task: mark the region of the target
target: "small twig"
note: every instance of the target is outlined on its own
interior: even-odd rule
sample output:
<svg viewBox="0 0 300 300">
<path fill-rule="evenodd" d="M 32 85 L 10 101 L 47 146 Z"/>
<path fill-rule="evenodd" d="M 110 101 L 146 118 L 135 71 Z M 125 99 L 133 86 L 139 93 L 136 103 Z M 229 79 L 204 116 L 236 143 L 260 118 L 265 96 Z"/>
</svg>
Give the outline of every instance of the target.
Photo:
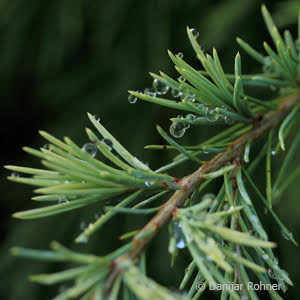
<svg viewBox="0 0 300 300">
<path fill-rule="evenodd" d="M 152 230 L 153 232 L 144 238 L 140 238 L 137 236 L 133 239 L 134 247 L 126 254 L 121 256 L 114 261 L 111 272 L 107 279 L 105 290 L 105 295 L 109 295 L 111 289 L 115 281 L 115 280 L 122 270 L 121 264 L 123 260 L 128 258 L 133 260 L 137 259 L 139 255 L 152 238 L 156 235 L 157 231 L 171 218 L 175 210 L 182 205 L 185 201 L 200 184 L 205 180 L 203 175 L 215 171 L 229 163 L 231 163 L 236 159 L 241 156 L 247 143 L 256 139 L 270 129 L 276 127 L 287 115 L 291 110 L 300 100 L 300 92 L 282 100 L 278 110 L 274 110 L 267 113 L 254 122 L 253 127 L 247 132 L 232 143 L 226 152 L 218 154 L 209 161 L 204 163 L 200 168 L 193 173 L 185 177 L 181 181 L 182 189 L 175 192 L 167 202 L 162 207 L 158 212 L 139 233 L 148 232 Z"/>
</svg>

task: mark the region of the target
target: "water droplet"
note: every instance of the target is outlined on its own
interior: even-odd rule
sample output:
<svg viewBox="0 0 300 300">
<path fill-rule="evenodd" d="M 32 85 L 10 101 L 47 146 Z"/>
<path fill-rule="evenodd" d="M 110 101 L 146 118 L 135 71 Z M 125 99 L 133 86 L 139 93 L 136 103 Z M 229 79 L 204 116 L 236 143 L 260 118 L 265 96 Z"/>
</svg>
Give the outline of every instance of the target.
<svg viewBox="0 0 300 300">
<path fill-rule="evenodd" d="M 182 76 L 181 76 L 177 79 L 183 82 L 187 81 L 186 80 L 186 78 Z"/>
<path fill-rule="evenodd" d="M 289 240 L 290 240 L 290 238 L 287 234 L 287 233 L 282 230 L 281 229 L 281 233 L 284 238 L 284 239 Z M 291 233 L 291 235 L 292 235 L 292 234 Z"/>
<path fill-rule="evenodd" d="M 181 96 L 183 94 L 177 89 L 172 89 L 171 91 L 171 95 L 175 98 L 177 98 Z"/>
<path fill-rule="evenodd" d="M 87 229 L 87 225 L 88 226 L 86 222 L 84 221 L 83 220 L 80 224 L 80 229 L 83 230 Z"/>
<path fill-rule="evenodd" d="M 193 121 L 197 118 L 192 114 L 187 114 L 185 118 L 187 121 Z M 186 129 L 190 128 L 190 124 L 188 123 L 184 123 Z"/>
<path fill-rule="evenodd" d="M 94 215 L 94 219 L 97 220 L 101 218 L 103 214 L 100 212 L 99 213 L 95 213 Z"/>
<path fill-rule="evenodd" d="M 151 97 L 155 98 L 156 97 L 156 93 L 154 89 L 152 88 L 147 88 L 144 90 L 144 94 L 145 94 Z"/>
<path fill-rule="evenodd" d="M 147 187 L 151 187 L 152 185 L 149 181 L 145 181 L 145 186 Z"/>
<path fill-rule="evenodd" d="M 180 223 L 176 222 L 174 224 L 174 233 L 176 244 L 176 248 L 178 249 L 182 249 L 186 247 L 186 242 L 185 242 L 182 230 L 182 227 Z"/>
<path fill-rule="evenodd" d="M 128 100 L 130 104 L 133 104 L 137 102 L 137 97 L 131 94 L 128 96 Z"/>
<path fill-rule="evenodd" d="M 97 152 L 97 148 L 94 144 L 90 143 L 86 143 L 82 148 L 83 151 L 87 153 L 93 157 L 95 157 Z"/>
<path fill-rule="evenodd" d="M 228 212 L 232 212 L 234 209 L 233 205 L 232 207 L 231 205 L 228 210 Z"/>
<path fill-rule="evenodd" d="M 48 144 L 48 143 L 44 145 L 43 148 L 44 149 L 51 151 L 50 144 Z"/>
<path fill-rule="evenodd" d="M 195 28 L 191 28 L 190 30 L 196 40 L 199 36 L 199 33 Z"/>
<path fill-rule="evenodd" d="M 180 52 L 176 55 L 181 59 L 184 57 L 184 56 L 182 52 Z"/>
<path fill-rule="evenodd" d="M 181 122 L 175 122 L 171 124 L 170 128 L 170 132 L 173 137 L 178 138 L 182 137 L 185 133 L 186 129 L 183 123 Z"/>
<path fill-rule="evenodd" d="M 100 117 L 96 114 L 93 115 L 93 116 L 96 121 L 99 122 L 100 122 Z"/>
<path fill-rule="evenodd" d="M 157 94 L 161 94 L 163 95 L 167 93 L 169 89 L 169 86 L 164 83 L 159 81 L 158 79 L 154 79 L 153 83 L 153 87 L 155 91 Z"/>
<path fill-rule="evenodd" d="M 59 196 L 58 199 L 59 197 L 58 203 L 60 204 L 69 203 L 69 200 L 64 196 Z"/>
<path fill-rule="evenodd" d="M 195 101 L 195 95 L 190 93 L 189 93 L 185 95 L 184 98 L 186 101 L 189 101 L 194 103 Z"/>
<path fill-rule="evenodd" d="M 209 261 L 212 261 L 212 257 L 210 255 L 206 255 L 206 259 Z"/>
<path fill-rule="evenodd" d="M 76 241 L 80 243 L 82 243 L 86 244 L 88 241 L 88 237 L 84 235 L 80 235 L 77 239 Z"/>
<path fill-rule="evenodd" d="M 196 118 L 196 116 L 192 114 L 187 114 L 185 118 L 190 121 L 194 121 Z"/>
<path fill-rule="evenodd" d="M 208 108 L 207 106 L 205 113 L 206 118 L 209 122 L 213 122 L 218 120 L 219 116 L 219 115 L 216 109 L 214 108 Z"/>
<path fill-rule="evenodd" d="M 269 257 L 267 254 L 263 254 L 262 257 L 262 259 L 266 261 L 267 259 L 268 261 Z"/>
<path fill-rule="evenodd" d="M 111 140 L 106 138 L 105 137 L 102 141 L 107 147 L 109 150 L 112 150 L 113 144 Z"/>
<path fill-rule="evenodd" d="M 265 57 L 264 59 L 263 72 L 266 73 L 271 73 L 273 70 L 273 59 L 269 56 Z"/>
<path fill-rule="evenodd" d="M 273 157 L 276 153 L 275 149 L 273 147 L 271 150 L 271 155 L 273 155 Z"/>
<path fill-rule="evenodd" d="M 65 285 L 60 285 L 58 288 L 58 293 L 60 294 L 64 292 L 68 289 L 67 285 L 63 284 Z"/>
<path fill-rule="evenodd" d="M 272 269 L 270 268 L 268 268 L 268 276 L 273 279 L 276 279 L 276 277 Z"/>
<path fill-rule="evenodd" d="M 20 173 L 16 172 L 12 172 L 11 175 L 11 177 L 18 178 L 16 177 L 20 177 Z"/>
</svg>

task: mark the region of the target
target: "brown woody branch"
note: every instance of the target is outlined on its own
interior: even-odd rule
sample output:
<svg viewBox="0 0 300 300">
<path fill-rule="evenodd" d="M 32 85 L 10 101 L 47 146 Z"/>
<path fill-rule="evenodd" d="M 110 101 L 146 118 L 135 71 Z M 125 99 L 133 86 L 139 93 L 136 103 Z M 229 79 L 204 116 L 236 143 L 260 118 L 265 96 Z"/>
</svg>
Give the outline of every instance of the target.
<svg viewBox="0 0 300 300">
<path fill-rule="evenodd" d="M 277 126 L 300 100 L 300 92 L 287 98 L 283 99 L 279 106 L 278 110 L 274 110 L 267 113 L 259 119 L 255 121 L 252 128 L 246 133 L 237 139 L 231 144 L 226 152 L 218 154 L 209 161 L 204 163 L 200 168 L 193 173 L 183 178 L 180 182 L 182 189 L 175 192 L 172 196 L 162 207 L 159 211 L 138 234 L 134 237 L 132 250 L 116 259 L 112 265 L 112 269 L 106 284 L 106 294 L 108 295 L 116 278 L 122 269 L 121 264 L 123 260 L 128 258 L 133 260 L 137 259 L 139 255 L 152 238 L 156 235 L 157 231 L 170 219 L 178 207 L 180 207 L 185 201 L 199 186 L 204 180 L 203 175 L 217 170 L 238 158 L 243 154 L 246 143 L 254 140 L 261 136 L 268 130 Z M 146 237 L 140 239 L 140 233 L 150 232 L 150 234 L 145 235 Z"/>
</svg>

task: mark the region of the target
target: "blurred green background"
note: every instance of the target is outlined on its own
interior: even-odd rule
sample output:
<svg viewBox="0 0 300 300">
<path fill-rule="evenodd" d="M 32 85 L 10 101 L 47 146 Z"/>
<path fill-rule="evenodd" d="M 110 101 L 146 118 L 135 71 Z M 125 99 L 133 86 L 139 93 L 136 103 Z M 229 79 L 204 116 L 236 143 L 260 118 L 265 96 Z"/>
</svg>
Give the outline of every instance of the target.
<svg viewBox="0 0 300 300">
<path fill-rule="evenodd" d="M 44 143 L 37 131 L 42 128 L 58 137 L 69 136 L 79 144 L 84 144 L 87 140 L 84 129 L 89 123 L 85 112 L 97 113 L 104 124 L 130 151 L 150 164 L 154 169 L 173 157 L 174 153 L 144 151 L 143 146 L 162 142 L 155 130 L 155 125 L 159 124 L 166 128 L 170 125 L 168 119 L 177 113 L 171 110 L 139 101 L 134 105 L 127 103 L 127 89 L 144 89 L 152 84 L 148 71 L 156 72 L 160 70 L 177 77 L 166 51 L 182 52 L 187 61 L 200 68 L 186 36 L 186 26 L 195 27 L 200 33 L 198 40 L 205 50 L 210 51 L 214 45 L 218 49 L 226 71 L 232 73 L 234 57 L 239 49 L 235 41 L 236 36 L 242 37 L 258 49 L 262 50 L 262 42 L 269 39 L 260 14 L 261 1 L 249 0 L 229 0 L 223 1 L 201 0 L 150 0 L 146 1 L 130 0 L 97 1 L 93 0 L 54 0 L 50 1 L 26 0 L 0 0 L 0 40 L 1 140 L 1 164 L 38 166 L 39 162 L 25 154 L 20 147 L 25 146 L 42 147 Z M 59 287 L 46 287 L 31 283 L 27 279 L 29 274 L 58 270 L 62 266 L 12 258 L 7 251 L 14 245 L 33 248 L 47 249 L 50 241 L 56 240 L 74 249 L 91 252 L 101 255 L 119 246 L 118 236 L 127 231 L 135 229 L 145 223 L 145 218 L 139 217 L 133 219 L 122 216 L 110 222 L 85 245 L 74 245 L 73 240 L 80 231 L 80 223 L 92 221 L 95 213 L 99 210 L 98 206 L 40 220 L 28 221 L 15 220 L 10 217 L 13 212 L 38 206 L 29 199 L 32 195 L 32 187 L 7 182 L 6 177 L 9 173 L 2 168 L 1 181 L 2 200 L 1 219 L 2 236 L 1 234 L 0 298 L 9 300 L 26 299 L 51 299 Z M 169 266 L 170 258 L 167 249 L 167 230 L 163 230 L 153 242 L 147 253 L 149 275 L 170 288 L 176 288 L 189 261 L 188 253 L 183 252 L 172 270 Z M 296 299 L 300 291 L 300 262 L 299 249 L 283 238 L 270 216 L 262 214 L 262 220 L 268 231 L 272 240 L 279 244 L 275 251 L 281 262 L 281 266 L 289 272 L 295 286 L 289 289 L 285 299 Z M 299 241 L 300 218 L 299 187 L 294 182 L 275 209 L 284 222 L 295 234 L 296 240 Z M 296 35 L 296 23 L 300 2 L 295 1 L 265 1 L 280 28 L 287 27 Z M 186 134 L 181 143 L 196 144 L 221 128 L 197 127 Z M 244 72 L 260 72 L 259 67 L 241 51 Z M 194 170 L 194 166 L 187 165 L 176 171 L 176 175 L 185 175 Z M 279 154 L 273 158 L 274 172 L 280 168 L 281 158 Z M 264 191 L 263 172 L 258 171 L 255 178 Z M 259 90 L 252 92 L 259 96 L 272 97 Z M 218 186 L 213 186 L 210 191 L 217 192 Z M 214 294 L 206 294 L 207 299 L 214 298 Z M 299 155 L 295 159 L 295 164 L 299 162 Z"/>
</svg>

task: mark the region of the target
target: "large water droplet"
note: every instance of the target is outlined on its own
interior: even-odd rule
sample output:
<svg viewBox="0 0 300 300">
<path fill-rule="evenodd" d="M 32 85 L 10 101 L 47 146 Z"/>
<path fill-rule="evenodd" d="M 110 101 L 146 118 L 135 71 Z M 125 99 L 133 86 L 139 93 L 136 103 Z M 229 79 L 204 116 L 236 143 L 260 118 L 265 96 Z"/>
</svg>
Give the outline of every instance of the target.
<svg viewBox="0 0 300 300">
<path fill-rule="evenodd" d="M 175 122 L 171 124 L 170 128 L 170 132 L 173 137 L 178 138 L 182 137 L 185 133 L 186 128 L 185 127 L 183 123 L 181 122 Z"/>
<path fill-rule="evenodd" d="M 199 33 L 195 28 L 191 28 L 190 30 L 196 40 L 199 36 Z"/>
<path fill-rule="evenodd" d="M 93 157 L 95 157 L 97 152 L 97 148 L 94 144 L 90 143 L 85 143 L 87 144 L 83 145 L 82 150 L 87 153 Z"/>
<path fill-rule="evenodd" d="M 131 94 L 128 96 L 128 99 L 129 103 L 133 104 L 137 102 L 137 97 Z"/>
<path fill-rule="evenodd" d="M 153 83 L 153 87 L 155 91 L 157 94 L 161 94 L 163 95 L 167 93 L 169 89 L 169 86 L 164 83 L 160 82 L 158 79 L 154 79 Z"/>
<path fill-rule="evenodd" d="M 219 115 L 216 109 L 214 108 L 208 108 L 207 106 L 205 113 L 206 118 L 209 122 L 213 122 L 218 120 L 219 116 Z"/>
<path fill-rule="evenodd" d="M 172 89 L 171 91 L 171 95 L 175 98 L 177 98 L 181 96 L 183 94 L 177 89 Z"/>
</svg>

